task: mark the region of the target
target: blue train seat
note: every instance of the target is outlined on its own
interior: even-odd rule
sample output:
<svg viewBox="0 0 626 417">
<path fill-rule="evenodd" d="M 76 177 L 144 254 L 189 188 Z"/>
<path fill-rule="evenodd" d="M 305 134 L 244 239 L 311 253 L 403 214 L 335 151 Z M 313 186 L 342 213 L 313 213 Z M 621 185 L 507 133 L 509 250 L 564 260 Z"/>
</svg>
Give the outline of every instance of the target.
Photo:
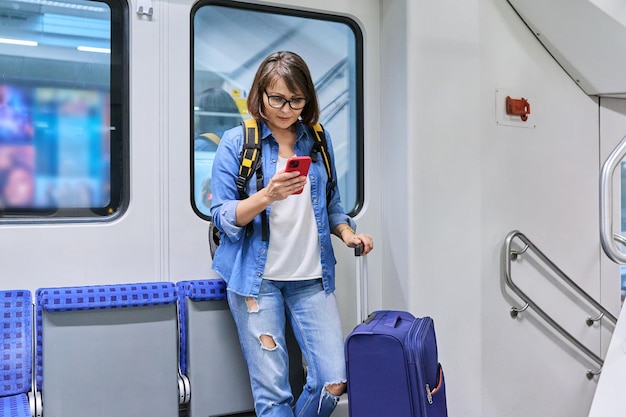
<svg viewBox="0 0 626 417">
<path fill-rule="evenodd" d="M 240 349 L 235 323 L 230 313 L 226 299 L 226 284 L 220 279 L 178 281 L 180 333 L 180 371 L 189 378 L 190 393 L 189 412 L 191 417 L 235 414 L 251 412 L 254 407 L 247 368 Z"/>
<path fill-rule="evenodd" d="M 36 375 L 37 387 L 41 390 L 45 417 L 115 417 L 133 416 L 170 417 L 178 415 L 178 337 L 176 302 L 177 292 L 175 284 L 168 282 L 115 285 L 49 288 L 38 289 L 36 296 Z"/>
<path fill-rule="evenodd" d="M 2 342 L 0 346 L 2 358 L 0 369 L 0 417 L 29 417 L 34 413 L 29 402 L 29 394 L 32 384 L 32 298 L 29 290 L 6 290 L 0 292 L 1 313 L 0 321 Z"/>
</svg>

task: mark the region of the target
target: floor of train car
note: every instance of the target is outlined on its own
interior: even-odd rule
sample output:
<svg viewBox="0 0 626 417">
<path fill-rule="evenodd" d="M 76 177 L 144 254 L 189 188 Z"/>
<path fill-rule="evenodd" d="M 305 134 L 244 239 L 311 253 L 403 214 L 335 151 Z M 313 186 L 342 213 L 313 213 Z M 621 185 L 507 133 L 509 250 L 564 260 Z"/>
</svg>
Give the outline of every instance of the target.
<svg viewBox="0 0 626 417">
<path fill-rule="evenodd" d="M 349 416 L 347 401 L 344 397 L 338 404 L 332 416 L 342 417 L 340 416 Z M 179 409 L 179 417 L 190 417 L 188 406 L 188 405 L 181 405 Z M 256 417 L 256 415 L 253 411 L 248 413 L 234 414 L 225 417 Z"/>
<path fill-rule="evenodd" d="M 179 408 L 179 417 L 190 417 L 190 413 L 189 410 L 188 405 L 181 405 Z M 256 417 L 256 414 L 253 412 L 248 412 L 250 413 L 230 414 L 226 417 Z"/>
</svg>

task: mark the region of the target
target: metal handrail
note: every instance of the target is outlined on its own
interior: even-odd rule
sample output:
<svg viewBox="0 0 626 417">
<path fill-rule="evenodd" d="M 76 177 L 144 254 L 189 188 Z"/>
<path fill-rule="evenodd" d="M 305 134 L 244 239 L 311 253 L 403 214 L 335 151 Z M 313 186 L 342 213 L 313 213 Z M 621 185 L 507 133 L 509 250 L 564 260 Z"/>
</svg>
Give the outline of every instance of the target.
<svg viewBox="0 0 626 417">
<path fill-rule="evenodd" d="M 617 147 L 611 153 L 603 165 L 600 177 L 600 239 L 603 250 L 610 259 L 619 264 L 626 264 L 626 253 L 622 252 L 614 243 L 613 224 L 613 203 L 612 182 L 615 169 L 626 156 L 626 135 Z"/>
<path fill-rule="evenodd" d="M 513 282 L 511 274 L 511 263 L 521 255 L 530 250 L 542 261 L 560 278 L 590 304 L 595 308 L 600 311 L 599 315 L 595 317 L 586 317 L 586 323 L 589 326 L 605 317 L 615 325 L 618 319 L 575 283 L 534 244 L 521 232 L 514 230 L 508 234 L 505 240 L 505 253 L 506 259 L 504 276 L 506 285 L 520 298 L 524 301 L 525 305 L 522 307 L 511 307 L 510 314 L 512 318 L 516 318 L 518 314 L 524 311 L 530 307 L 545 321 L 570 342 L 595 362 L 599 364 L 601 369 L 604 361 L 597 355 L 560 325 Z M 512 243 L 515 238 L 519 239 L 524 245 L 522 249 L 513 249 Z M 587 378 L 591 379 L 601 371 L 595 370 L 587 370 Z"/>
<path fill-rule="evenodd" d="M 620 235 L 614 234 L 616 235 L 613 235 L 614 240 L 623 245 L 626 245 L 626 237 Z"/>
</svg>

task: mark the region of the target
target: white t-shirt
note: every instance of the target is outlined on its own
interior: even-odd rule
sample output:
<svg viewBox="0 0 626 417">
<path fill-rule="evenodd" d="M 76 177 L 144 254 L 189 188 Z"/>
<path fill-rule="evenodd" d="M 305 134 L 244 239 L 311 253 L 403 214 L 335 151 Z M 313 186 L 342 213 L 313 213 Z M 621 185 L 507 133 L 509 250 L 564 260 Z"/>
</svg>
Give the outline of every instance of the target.
<svg viewBox="0 0 626 417">
<path fill-rule="evenodd" d="M 269 246 L 265 269 L 264 278 L 271 280 L 288 281 L 313 279 L 322 277 L 322 268 L 320 258 L 320 245 L 316 222 L 311 202 L 311 192 L 310 183 L 308 179 L 301 194 L 291 195 L 283 200 L 272 203 L 269 219 L 270 233 Z M 286 166 L 287 158 L 278 157 L 276 172 L 283 170 Z"/>
</svg>

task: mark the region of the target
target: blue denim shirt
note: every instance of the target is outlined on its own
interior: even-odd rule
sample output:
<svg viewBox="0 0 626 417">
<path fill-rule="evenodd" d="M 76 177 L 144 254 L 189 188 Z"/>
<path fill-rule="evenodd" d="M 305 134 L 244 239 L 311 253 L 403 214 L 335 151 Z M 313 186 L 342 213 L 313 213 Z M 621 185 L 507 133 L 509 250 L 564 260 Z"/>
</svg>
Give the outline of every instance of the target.
<svg viewBox="0 0 626 417">
<path fill-rule="evenodd" d="M 263 279 L 269 243 L 261 240 L 261 216 L 257 215 L 253 221 L 253 233 L 246 236 L 246 226 L 240 227 L 236 225 L 236 207 L 239 202 L 239 195 L 236 184 L 242 154 L 243 136 L 243 128 L 239 126 L 225 132 L 220 142 L 214 161 L 212 171 L 212 202 L 211 213 L 213 221 L 220 232 L 220 243 L 213 258 L 212 268 L 227 282 L 228 290 L 244 296 L 257 297 Z M 331 230 L 339 224 L 348 224 L 356 230 L 355 222 L 343 211 L 338 188 L 335 186 L 327 205 L 327 188 L 328 178 L 325 166 L 320 155 L 317 162 L 311 164 L 308 177 L 311 185 L 311 202 L 317 224 L 320 246 L 323 285 L 326 292 L 332 292 L 335 288 L 335 265 L 336 261 L 331 243 Z M 264 183 L 265 187 L 275 174 L 279 147 L 270 130 L 262 121 L 260 126 Z M 296 140 L 294 147 L 295 153 L 300 156 L 309 155 L 315 140 L 302 123 L 298 122 L 296 126 Z M 252 195 L 256 191 L 256 175 L 247 182 L 246 189 L 248 195 Z M 334 162 L 332 143 L 330 136 L 326 131 L 326 138 L 331 158 Z M 269 220 L 271 204 L 266 210 Z M 337 179 L 333 163 L 333 176 Z M 268 236 L 271 240 L 271 229 Z"/>
</svg>

